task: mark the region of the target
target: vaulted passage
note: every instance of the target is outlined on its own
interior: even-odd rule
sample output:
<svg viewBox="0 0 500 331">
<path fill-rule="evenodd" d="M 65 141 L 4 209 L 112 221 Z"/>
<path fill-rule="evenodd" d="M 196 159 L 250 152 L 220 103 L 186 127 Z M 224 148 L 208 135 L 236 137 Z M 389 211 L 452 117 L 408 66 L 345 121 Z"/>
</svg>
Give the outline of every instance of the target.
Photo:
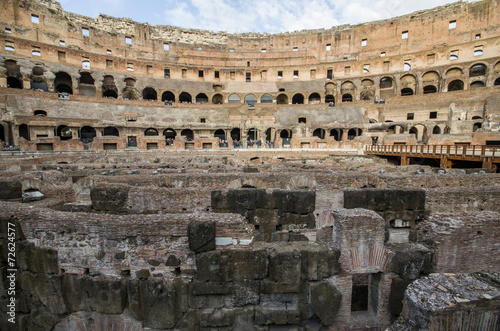
<svg viewBox="0 0 500 331">
<path fill-rule="evenodd" d="M 56 92 L 72 94 L 73 93 L 72 86 L 72 80 L 70 76 L 70 75 L 65 72 L 57 72 L 56 75 L 54 82 L 54 85 Z"/>
</svg>

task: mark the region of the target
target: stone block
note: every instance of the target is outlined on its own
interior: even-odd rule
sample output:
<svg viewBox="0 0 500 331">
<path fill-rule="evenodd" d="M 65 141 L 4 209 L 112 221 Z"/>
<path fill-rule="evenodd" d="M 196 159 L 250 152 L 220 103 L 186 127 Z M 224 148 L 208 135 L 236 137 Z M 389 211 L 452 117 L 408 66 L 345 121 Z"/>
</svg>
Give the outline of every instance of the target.
<svg viewBox="0 0 500 331">
<path fill-rule="evenodd" d="M 216 237 L 215 222 L 207 221 L 190 221 L 188 228 L 188 234 L 189 248 L 196 253 L 205 252 L 215 250 L 216 246 Z"/>
<path fill-rule="evenodd" d="M 310 250 L 303 250 L 301 253 L 301 261 L 302 277 L 310 281 L 322 280 L 340 272 L 341 269 L 339 260 L 340 252 L 338 249 L 328 248 L 316 251 Z"/>
<path fill-rule="evenodd" d="M 18 264 L 19 268 L 23 270 L 28 270 L 35 273 L 57 274 L 59 273 L 58 262 L 58 254 L 57 250 L 46 248 L 47 249 L 37 247 L 31 243 L 26 243 L 20 246 Z"/>
<path fill-rule="evenodd" d="M 260 281 L 243 280 L 232 283 L 232 294 L 228 301 L 225 302 L 228 307 L 242 307 L 248 305 L 255 305 L 259 303 L 260 299 Z"/>
<path fill-rule="evenodd" d="M 237 280 L 247 280 L 262 279 L 266 277 L 268 273 L 268 256 L 266 251 L 262 250 L 255 250 L 253 251 L 233 251 L 231 255 L 232 261 L 232 279 Z"/>
<path fill-rule="evenodd" d="M 62 276 L 58 275 L 49 275 L 41 273 L 28 273 L 25 272 L 21 273 L 20 282 L 22 290 L 31 294 L 31 307 L 43 306 L 49 312 L 55 314 L 65 314 L 69 312 L 68 308 L 64 301 L 62 287 Z"/>
<path fill-rule="evenodd" d="M 413 280 L 405 280 L 399 277 L 396 277 L 392 279 L 390 292 L 389 299 L 388 309 L 390 314 L 391 320 L 393 321 L 401 314 L 403 306 L 402 303 L 404 298 L 404 294 L 409 284 L 413 282 Z"/>
<path fill-rule="evenodd" d="M 300 214 L 298 215 L 313 213 L 315 209 L 316 195 L 315 191 L 303 191 L 281 190 L 274 190 L 272 194 L 276 202 L 276 206 L 278 210 L 278 214 L 282 215 L 285 213 Z"/>
<path fill-rule="evenodd" d="M 225 307 L 226 301 L 226 295 L 202 295 L 198 296 L 189 296 L 188 301 L 189 299 L 189 307 L 193 309 L 202 309 L 206 308 L 215 309 Z"/>
<path fill-rule="evenodd" d="M 294 251 L 290 252 L 279 252 L 273 251 L 269 256 L 269 277 L 263 281 L 263 293 L 277 293 L 298 292 L 301 284 L 301 262 L 300 253 Z"/>
<path fill-rule="evenodd" d="M 234 318 L 234 309 L 227 309 L 223 308 L 221 309 L 204 309 L 199 312 L 199 318 L 200 326 L 205 327 L 220 327 L 229 326 L 233 324 Z"/>
<path fill-rule="evenodd" d="M 62 281 L 62 289 L 63 297 L 64 301 L 68 308 L 69 312 L 85 311 L 90 311 L 89 299 L 88 294 L 83 290 L 84 286 L 84 278 L 80 276 L 71 274 L 64 274 Z"/>
<path fill-rule="evenodd" d="M 223 294 L 225 295 L 233 293 L 233 288 L 232 283 L 222 282 L 215 282 L 207 281 L 209 282 L 201 281 L 194 281 L 190 287 L 190 294 L 195 296 L 204 295 L 219 295 Z"/>
<path fill-rule="evenodd" d="M 202 253 L 196 255 L 196 279 L 200 281 L 225 282 L 231 281 L 232 273 L 232 266 L 230 262 L 230 257 L 228 252 L 220 251 L 214 251 L 210 252 L 206 252 Z"/>
<path fill-rule="evenodd" d="M 25 202 L 30 202 L 39 201 L 43 199 L 44 199 L 44 195 L 42 192 L 38 191 L 27 191 L 29 192 L 24 192 L 22 195 L 22 201 Z"/>
<path fill-rule="evenodd" d="M 432 259 L 433 255 L 431 251 L 422 245 L 418 244 L 396 244 L 388 246 L 395 253 L 391 261 L 391 271 L 399 275 L 404 280 L 414 280 L 423 276 L 431 273 L 432 267 Z"/>
<path fill-rule="evenodd" d="M 92 203 L 92 208 L 97 211 L 114 212 L 118 212 L 118 213 L 126 211 L 126 205 L 128 197 L 128 188 L 92 188 L 90 192 L 90 196 Z"/>
<path fill-rule="evenodd" d="M 83 282 L 83 290 L 88 293 L 90 308 L 95 311 L 107 314 L 118 314 L 122 313 L 126 303 L 127 293 L 124 280 L 96 280 L 89 278 L 85 278 Z"/>
<path fill-rule="evenodd" d="M 341 304 L 342 295 L 340 291 L 332 284 L 328 282 L 324 281 L 323 282 L 312 284 L 310 286 L 310 302 L 311 308 L 318 317 L 320 318 L 324 325 L 329 326 L 333 324 L 338 311 L 339 311 Z"/>
<path fill-rule="evenodd" d="M 0 199 L 21 199 L 22 197 L 22 185 L 20 182 L 6 181 L 0 181 Z"/>
</svg>

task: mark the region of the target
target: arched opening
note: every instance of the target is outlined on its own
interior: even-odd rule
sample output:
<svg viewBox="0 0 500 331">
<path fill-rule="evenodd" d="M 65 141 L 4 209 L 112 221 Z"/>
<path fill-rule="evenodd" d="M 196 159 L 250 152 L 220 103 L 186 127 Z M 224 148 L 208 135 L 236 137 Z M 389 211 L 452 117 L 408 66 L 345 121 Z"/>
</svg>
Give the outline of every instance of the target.
<svg viewBox="0 0 500 331">
<path fill-rule="evenodd" d="M 380 80 L 380 87 L 381 89 L 388 88 L 392 88 L 393 84 L 392 79 L 388 77 L 385 77 Z"/>
<path fill-rule="evenodd" d="M 321 128 L 318 128 L 313 131 L 313 136 L 316 137 L 321 138 L 319 139 L 324 139 L 325 135 L 325 130 Z"/>
<path fill-rule="evenodd" d="M 463 81 L 459 80 L 454 80 L 448 84 L 448 91 L 453 91 L 462 90 L 464 89 L 464 85 Z"/>
<path fill-rule="evenodd" d="M 266 137 L 266 141 L 269 142 L 273 140 L 274 140 L 274 136 L 273 138 L 272 135 L 273 129 L 272 128 L 268 128 L 265 132 Z"/>
<path fill-rule="evenodd" d="M 179 96 L 179 102 L 184 103 L 190 103 L 192 102 L 192 98 L 190 94 L 186 92 L 182 92 Z"/>
<path fill-rule="evenodd" d="M 226 135 L 224 130 L 220 129 L 219 129 L 214 132 L 214 137 L 215 137 L 221 140 L 225 140 L 226 139 Z"/>
<path fill-rule="evenodd" d="M 29 141 L 30 139 L 29 129 L 27 125 L 25 124 L 21 124 L 18 129 L 19 129 L 19 137 L 23 138 Z"/>
<path fill-rule="evenodd" d="M 241 140 L 241 136 L 240 129 L 238 128 L 233 128 L 230 133 L 231 139 L 234 141 L 239 141 Z"/>
<path fill-rule="evenodd" d="M 149 128 L 145 130 L 144 133 L 145 136 L 158 136 L 159 134 L 158 130 L 154 128 Z"/>
<path fill-rule="evenodd" d="M 168 101 L 175 102 L 175 95 L 170 91 L 166 91 L 162 93 L 161 101 Z"/>
<path fill-rule="evenodd" d="M 401 91 L 401 96 L 409 96 L 414 94 L 413 89 L 409 88 L 403 88 Z"/>
<path fill-rule="evenodd" d="M 473 115 L 472 120 L 481 119 L 483 118 L 480 116 L 474 116 Z"/>
<path fill-rule="evenodd" d="M 81 139 L 80 140 L 84 143 L 88 143 L 92 142 L 94 137 L 96 137 L 96 131 L 93 127 L 87 126 L 83 126 L 80 131 L 80 135 Z"/>
<path fill-rule="evenodd" d="M 437 93 L 437 89 L 436 86 L 432 85 L 428 85 L 423 88 L 423 92 L 424 94 Z"/>
<path fill-rule="evenodd" d="M 15 77 L 7 77 L 7 87 L 12 88 L 23 89 L 23 84 L 21 80 Z"/>
<path fill-rule="evenodd" d="M 72 131 L 68 126 L 64 125 L 61 125 L 56 128 L 56 136 L 60 137 L 60 140 L 65 140 L 72 139 Z"/>
<path fill-rule="evenodd" d="M 117 128 L 115 127 L 105 127 L 103 130 L 103 136 L 119 136 L 119 132 Z"/>
<path fill-rule="evenodd" d="M 335 141 L 340 141 L 342 140 L 343 130 L 341 129 L 332 129 L 330 132 L 330 136 L 334 138 Z"/>
<path fill-rule="evenodd" d="M 65 72 L 57 72 L 54 81 L 54 85 L 56 92 L 72 94 L 73 93 L 72 88 L 72 80 L 70 75 Z"/>
<path fill-rule="evenodd" d="M 228 98 L 228 103 L 241 103 L 241 99 L 239 95 L 235 93 L 231 94 L 230 94 Z"/>
<path fill-rule="evenodd" d="M 145 100 L 157 100 L 157 93 L 155 89 L 151 87 L 146 87 L 145 89 L 144 87 L 142 94 L 142 98 Z"/>
<path fill-rule="evenodd" d="M 477 130 L 482 128 L 482 123 L 477 122 L 479 123 L 474 123 L 473 128 L 473 132 L 476 132 Z"/>
<path fill-rule="evenodd" d="M 353 98 L 351 94 L 343 94 L 342 97 L 342 102 L 352 102 L 353 100 Z"/>
<path fill-rule="evenodd" d="M 300 93 L 295 94 L 292 98 L 292 104 L 304 104 L 304 96 Z"/>
<path fill-rule="evenodd" d="M 412 127 L 409 131 L 409 134 L 413 134 L 415 137 L 415 139 L 418 139 L 418 129 L 416 127 Z"/>
<path fill-rule="evenodd" d="M 256 128 L 252 128 L 248 130 L 247 135 L 248 140 L 257 140 L 258 138 L 258 130 Z"/>
<path fill-rule="evenodd" d="M 441 128 L 439 126 L 435 126 L 433 129 L 432 134 L 441 134 Z"/>
<path fill-rule="evenodd" d="M 360 136 L 362 134 L 362 130 L 359 128 L 353 128 L 348 131 L 348 140 L 353 140 L 356 136 Z"/>
<path fill-rule="evenodd" d="M 81 72 L 80 75 L 79 83 L 81 84 L 85 84 L 94 85 L 95 80 L 94 79 L 91 75 L 90 73 L 86 72 Z"/>
<path fill-rule="evenodd" d="M 215 104 L 223 104 L 223 102 L 224 100 L 222 95 L 218 93 L 214 95 L 213 95 L 212 99 L 212 103 Z"/>
<path fill-rule="evenodd" d="M 388 135 L 395 134 L 396 134 L 396 128 L 398 128 L 394 125 L 392 126 L 391 126 L 387 129 L 387 133 Z"/>
<path fill-rule="evenodd" d="M 280 134 L 280 138 L 284 139 L 291 138 L 292 138 L 292 131 L 289 129 L 284 129 L 282 130 L 281 130 Z"/>
<path fill-rule="evenodd" d="M 47 112 L 43 110 L 35 110 L 34 112 L 34 116 L 38 116 L 45 117 L 47 116 Z"/>
<path fill-rule="evenodd" d="M 411 66 L 410 63 L 404 63 L 403 71 L 409 71 L 411 70 Z"/>
<path fill-rule="evenodd" d="M 496 86 L 500 85 L 500 77 L 498 78 L 494 81 L 494 85 Z"/>
<path fill-rule="evenodd" d="M 35 66 L 34 68 L 33 66 L 30 84 L 32 89 L 38 90 L 38 89 L 42 90 L 46 92 L 48 91 L 48 89 L 45 78 L 44 77 L 44 70 L 43 68 L 39 66 Z"/>
<path fill-rule="evenodd" d="M 335 97 L 333 95 L 329 94 L 325 96 L 325 103 L 331 104 L 330 105 L 330 106 L 334 106 L 335 104 Z"/>
<path fill-rule="evenodd" d="M 5 134 L 4 127 L 2 123 L 0 123 L 0 142 L 5 142 Z"/>
<path fill-rule="evenodd" d="M 164 134 L 165 138 L 175 140 L 176 135 L 176 131 L 170 128 L 163 130 L 163 136 Z"/>
<path fill-rule="evenodd" d="M 256 104 L 257 102 L 257 97 L 253 94 L 247 94 L 244 99 L 244 103 L 249 104 L 247 105 L 252 106 Z"/>
<path fill-rule="evenodd" d="M 469 70 L 469 77 L 483 76 L 487 74 L 486 73 L 487 67 L 483 64 L 474 64 Z"/>
<path fill-rule="evenodd" d="M 195 98 L 196 102 L 196 103 L 205 104 L 203 103 L 208 103 L 208 97 L 207 95 L 203 93 L 198 93 L 200 94 L 197 94 Z"/>
<path fill-rule="evenodd" d="M 81 72 L 80 75 L 78 86 L 79 94 L 83 96 L 90 96 L 95 97 L 96 95 L 96 89 L 94 85 L 95 80 L 89 72 Z"/>
<path fill-rule="evenodd" d="M 273 99 L 271 95 L 266 93 L 261 96 L 261 103 L 273 103 Z"/>
<path fill-rule="evenodd" d="M 192 141 L 194 138 L 194 132 L 190 129 L 185 129 L 181 131 L 181 136 L 185 138 L 188 141 Z"/>
<path fill-rule="evenodd" d="M 288 104 L 288 96 L 285 94 L 283 93 L 278 95 L 276 100 L 277 102 L 277 104 Z"/>
<path fill-rule="evenodd" d="M 116 91 L 109 89 L 107 90 L 106 90 L 102 92 L 102 96 L 106 98 L 110 98 L 117 99 L 118 97 L 118 95 Z"/>
<path fill-rule="evenodd" d="M 481 88 L 481 87 L 485 87 L 485 83 L 481 81 L 476 81 L 470 84 L 470 89 Z"/>
</svg>

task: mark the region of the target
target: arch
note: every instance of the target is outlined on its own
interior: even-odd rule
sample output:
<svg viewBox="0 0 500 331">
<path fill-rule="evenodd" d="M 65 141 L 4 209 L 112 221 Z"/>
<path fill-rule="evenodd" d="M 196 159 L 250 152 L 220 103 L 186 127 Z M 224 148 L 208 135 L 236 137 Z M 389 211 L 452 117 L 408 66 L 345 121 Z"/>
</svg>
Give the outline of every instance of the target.
<svg viewBox="0 0 500 331">
<path fill-rule="evenodd" d="M 406 96 L 413 95 L 414 93 L 412 88 L 403 88 L 401 91 L 401 96 Z"/>
<path fill-rule="evenodd" d="M 313 137 L 317 137 L 321 139 L 324 139 L 325 137 L 325 130 L 321 128 L 318 128 L 313 131 Z"/>
<path fill-rule="evenodd" d="M 136 78 L 134 77 L 126 77 L 124 80 L 125 83 L 127 87 L 134 87 L 136 82 Z"/>
<path fill-rule="evenodd" d="M 459 80 L 452 80 L 448 85 L 448 91 L 453 91 L 462 90 L 464 89 L 464 85 L 463 81 Z"/>
<path fill-rule="evenodd" d="M 221 95 L 223 94 L 218 93 L 216 94 L 214 94 L 212 98 L 212 103 L 215 104 L 223 104 L 224 100 L 223 96 Z"/>
<path fill-rule="evenodd" d="M 353 98 L 351 94 L 343 94 L 342 97 L 342 102 L 353 102 Z"/>
<path fill-rule="evenodd" d="M 30 139 L 30 137 L 28 125 L 24 124 L 21 124 L 18 129 L 19 133 L 19 137 L 21 137 L 29 141 Z"/>
<path fill-rule="evenodd" d="M 273 103 L 273 99 L 271 95 L 266 93 L 261 96 L 261 101 L 259 102 L 264 103 Z"/>
<path fill-rule="evenodd" d="M 23 89 L 23 82 L 19 79 L 15 77 L 7 77 L 7 87 L 12 88 Z"/>
<path fill-rule="evenodd" d="M 347 139 L 349 140 L 353 140 L 356 136 L 360 136 L 362 134 L 362 130 L 359 128 L 353 128 L 348 131 L 348 135 Z"/>
<path fill-rule="evenodd" d="M 426 85 L 428 86 L 424 86 L 423 91 L 424 95 L 425 94 L 437 93 L 437 89 L 436 86 L 432 85 Z"/>
<path fill-rule="evenodd" d="M 444 134 L 450 134 L 451 130 L 451 128 L 447 125 L 446 125 L 443 131 Z"/>
<path fill-rule="evenodd" d="M 108 98 L 112 98 L 117 99 L 118 97 L 118 90 L 116 86 L 114 81 L 114 77 L 110 75 L 105 75 L 103 79 L 102 88 L 102 97 Z"/>
<path fill-rule="evenodd" d="M 72 130 L 66 125 L 59 125 L 56 129 L 56 136 L 60 137 L 60 140 L 65 140 L 72 139 Z"/>
<path fill-rule="evenodd" d="M 163 137 L 164 135 L 166 139 L 170 139 L 175 140 L 176 135 L 176 131 L 175 130 L 171 128 L 168 128 L 163 131 Z"/>
<path fill-rule="evenodd" d="M 175 102 L 175 94 L 170 91 L 166 91 L 162 93 L 161 100 L 162 102 L 166 101 L 170 101 Z"/>
<path fill-rule="evenodd" d="M 284 129 L 280 131 L 280 138 L 284 139 L 291 138 L 292 138 L 292 134 L 293 134 L 292 130 L 288 129 Z"/>
<path fill-rule="evenodd" d="M 410 71 L 411 69 L 411 64 L 407 62 L 404 63 L 403 71 Z"/>
<path fill-rule="evenodd" d="M 480 116 L 474 116 L 473 115 L 472 120 L 482 119 L 482 117 Z"/>
<path fill-rule="evenodd" d="M 234 93 L 232 94 L 230 94 L 228 98 L 228 103 L 241 103 L 241 98 L 238 94 Z"/>
<path fill-rule="evenodd" d="M 496 86 L 500 85 L 500 77 L 498 78 L 494 81 L 494 85 Z"/>
<path fill-rule="evenodd" d="M 157 93 L 155 89 L 151 87 L 145 87 L 142 92 L 142 98 L 145 100 L 157 100 Z"/>
<path fill-rule="evenodd" d="M 96 137 L 96 130 L 92 127 L 89 126 L 85 126 L 80 129 L 80 139 L 82 142 L 87 143 L 92 142 L 94 137 Z"/>
<path fill-rule="evenodd" d="M 241 132 L 239 128 L 233 128 L 230 133 L 231 138 L 233 141 L 236 140 L 238 141 L 241 140 Z"/>
<path fill-rule="evenodd" d="M 255 105 L 253 104 L 257 103 L 257 97 L 253 94 L 247 94 L 244 98 L 244 103 L 251 105 Z"/>
<path fill-rule="evenodd" d="M 72 81 L 71 77 L 68 73 L 60 71 L 61 72 L 56 73 L 56 76 L 54 80 L 54 85 L 56 92 L 72 94 L 73 93 L 72 86 Z"/>
<path fill-rule="evenodd" d="M 0 142 L 4 142 L 5 140 L 5 131 L 4 127 L 2 123 L 0 123 Z"/>
<path fill-rule="evenodd" d="M 42 67 L 38 66 L 34 66 L 32 70 L 32 74 L 36 76 L 43 76 L 44 74 L 44 69 Z"/>
<path fill-rule="evenodd" d="M 81 84 L 85 84 L 94 85 L 95 81 L 91 74 L 88 72 L 81 72 L 80 74 L 79 83 Z"/>
<path fill-rule="evenodd" d="M 106 98 L 110 98 L 117 99 L 118 97 L 118 95 L 116 91 L 109 89 L 107 90 L 103 90 L 102 95 L 102 96 Z"/>
<path fill-rule="evenodd" d="M 45 117 L 47 116 L 47 112 L 43 110 L 35 110 L 34 112 L 34 116 L 40 116 Z"/>
<path fill-rule="evenodd" d="M 102 135 L 105 136 L 119 136 L 119 132 L 117 128 L 115 127 L 108 126 L 103 129 L 103 131 Z"/>
<path fill-rule="evenodd" d="M 192 141 L 194 138 L 194 132 L 190 129 L 185 129 L 181 131 L 181 136 L 186 137 L 184 138 L 188 141 Z"/>
<path fill-rule="evenodd" d="M 279 94 L 276 99 L 278 105 L 279 104 L 288 104 L 288 96 L 286 94 L 282 93 L 283 94 Z"/>
<path fill-rule="evenodd" d="M 335 104 L 335 97 L 333 95 L 329 94 L 325 96 L 325 103 L 332 104 L 333 107 Z"/>
<path fill-rule="evenodd" d="M 432 131 L 432 134 L 441 134 L 441 129 L 440 127 L 436 125 L 436 127 L 435 125 Z"/>
<path fill-rule="evenodd" d="M 380 81 L 380 89 L 391 88 L 393 87 L 393 82 L 392 78 L 388 77 L 383 77 Z"/>
<path fill-rule="evenodd" d="M 476 123 L 474 123 L 473 128 L 473 132 L 476 132 L 477 130 L 482 128 L 482 123 L 478 122 Z"/>
<path fill-rule="evenodd" d="M 258 138 L 258 130 L 256 128 L 252 128 L 247 131 L 247 138 L 252 140 L 257 140 Z"/>
<path fill-rule="evenodd" d="M 192 96 L 187 92 L 182 92 L 179 96 L 179 102 L 184 103 L 191 103 L 192 101 Z"/>
<path fill-rule="evenodd" d="M 196 95 L 195 100 L 196 103 L 202 103 L 200 104 L 208 103 L 208 96 L 204 93 L 200 93 Z"/>
<path fill-rule="evenodd" d="M 295 93 L 297 94 L 293 95 L 292 100 L 292 104 L 304 104 L 304 98 L 303 94 L 299 93 Z"/>
<path fill-rule="evenodd" d="M 341 141 L 342 139 L 343 133 L 343 129 L 337 128 L 330 130 L 330 136 L 334 138 L 335 141 Z"/>
<path fill-rule="evenodd" d="M 224 130 L 223 129 L 219 129 L 214 132 L 214 137 L 221 139 L 219 140 L 224 140 L 226 139 L 226 135 Z"/>
<path fill-rule="evenodd" d="M 144 133 L 145 136 L 158 136 L 159 134 L 158 130 L 154 128 L 149 128 L 145 130 Z"/>
<path fill-rule="evenodd" d="M 472 65 L 469 70 L 469 77 L 483 76 L 486 75 L 487 69 L 486 65 L 485 65 L 481 63 L 477 63 L 477 64 Z"/>
<path fill-rule="evenodd" d="M 415 135 L 415 139 L 418 139 L 418 129 L 416 127 L 412 127 L 411 129 L 410 127 L 409 134 L 411 134 Z"/>
<path fill-rule="evenodd" d="M 374 83 L 372 79 L 366 78 L 361 80 L 361 85 L 363 88 L 368 87 L 370 87 L 374 85 Z"/>
<path fill-rule="evenodd" d="M 446 74 L 446 78 L 452 78 L 459 77 L 463 74 L 463 70 L 462 69 L 457 67 L 454 67 L 447 70 L 445 76 Z"/>
<path fill-rule="evenodd" d="M 317 104 L 321 103 L 321 98 L 319 93 L 314 92 L 309 95 L 308 102 L 310 104 Z"/>
<path fill-rule="evenodd" d="M 470 89 L 481 88 L 481 87 L 485 87 L 485 83 L 481 81 L 476 81 L 470 84 Z"/>
</svg>

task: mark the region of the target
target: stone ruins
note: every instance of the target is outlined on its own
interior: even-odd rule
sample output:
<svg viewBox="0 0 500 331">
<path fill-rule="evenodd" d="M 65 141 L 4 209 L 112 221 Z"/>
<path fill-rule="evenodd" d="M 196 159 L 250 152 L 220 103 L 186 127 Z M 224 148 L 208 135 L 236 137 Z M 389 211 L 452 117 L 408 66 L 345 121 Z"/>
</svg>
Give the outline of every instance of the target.
<svg viewBox="0 0 500 331">
<path fill-rule="evenodd" d="M 391 19 L 357 25 L 275 34 L 235 34 L 152 25 L 101 15 L 95 19 L 64 11 L 60 4 L 51 0 L 23 1 L 4 0 L 0 4 L 0 196 L 0 330 L 18 330 L 254 330 L 258 331 L 383 330 L 500 330 L 500 178 L 497 173 L 500 156 L 500 48 L 499 1 L 460 2 Z M 9 254 L 14 241 L 16 246 L 14 262 Z"/>
</svg>

